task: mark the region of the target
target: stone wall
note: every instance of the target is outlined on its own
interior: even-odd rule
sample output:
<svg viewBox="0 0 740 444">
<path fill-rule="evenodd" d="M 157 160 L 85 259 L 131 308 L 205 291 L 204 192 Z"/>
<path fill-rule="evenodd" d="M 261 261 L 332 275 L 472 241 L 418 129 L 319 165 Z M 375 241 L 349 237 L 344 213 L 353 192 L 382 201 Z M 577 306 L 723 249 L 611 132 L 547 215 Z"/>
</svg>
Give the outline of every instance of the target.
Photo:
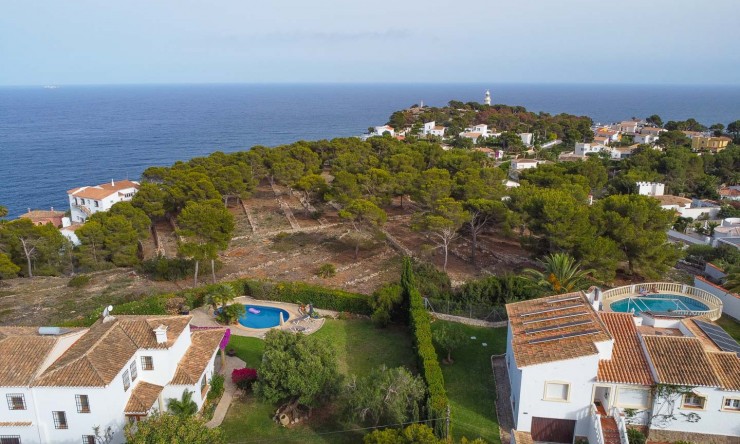
<svg viewBox="0 0 740 444">
<path fill-rule="evenodd" d="M 665 442 L 685 441 L 690 443 L 713 444 L 740 444 L 740 437 L 734 436 L 727 436 L 697 433 L 683 432 L 655 429 L 651 429 L 648 436 L 648 441 Z"/>
</svg>

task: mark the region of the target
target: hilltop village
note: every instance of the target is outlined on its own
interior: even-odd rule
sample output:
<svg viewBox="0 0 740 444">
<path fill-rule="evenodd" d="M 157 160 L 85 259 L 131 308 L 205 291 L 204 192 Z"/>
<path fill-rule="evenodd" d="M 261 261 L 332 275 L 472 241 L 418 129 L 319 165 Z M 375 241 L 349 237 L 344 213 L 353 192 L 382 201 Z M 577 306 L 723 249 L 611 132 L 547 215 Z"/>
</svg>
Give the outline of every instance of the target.
<svg viewBox="0 0 740 444">
<path fill-rule="evenodd" d="M 0 443 L 155 443 L 159 432 L 175 426 L 186 442 L 268 442 L 461 443 L 737 443 L 740 439 L 740 169 L 740 122 L 664 121 L 656 115 L 601 125 L 584 116 L 530 112 L 522 107 L 493 104 L 488 90 L 480 103 L 451 101 L 446 107 L 411 106 L 360 136 L 214 154 L 145 170 L 140 179 L 81 185 L 67 191 L 69 209 L 30 210 L 16 220 L 0 220 L 0 389 L 8 404 L 0 407 Z"/>
</svg>

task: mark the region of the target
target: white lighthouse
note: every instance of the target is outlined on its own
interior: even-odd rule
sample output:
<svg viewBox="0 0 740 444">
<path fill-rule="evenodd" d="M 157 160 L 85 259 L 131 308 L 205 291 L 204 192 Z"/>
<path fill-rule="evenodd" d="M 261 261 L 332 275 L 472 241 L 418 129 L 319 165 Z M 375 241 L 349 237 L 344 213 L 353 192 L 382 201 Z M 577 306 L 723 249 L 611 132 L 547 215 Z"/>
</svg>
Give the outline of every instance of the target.
<svg viewBox="0 0 740 444">
<path fill-rule="evenodd" d="M 484 104 L 490 106 L 491 104 L 491 97 L 490 90 L 486 90 L 484 100 Z"/>
</svg>

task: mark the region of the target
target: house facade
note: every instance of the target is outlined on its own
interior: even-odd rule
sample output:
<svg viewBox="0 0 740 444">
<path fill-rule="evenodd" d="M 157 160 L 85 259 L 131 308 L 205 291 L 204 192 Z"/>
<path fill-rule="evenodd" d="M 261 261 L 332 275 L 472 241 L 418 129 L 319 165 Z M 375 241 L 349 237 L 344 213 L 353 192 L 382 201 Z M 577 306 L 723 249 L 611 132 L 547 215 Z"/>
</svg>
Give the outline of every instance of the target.
<svg viewBox="0 0 740 444">
<path fill-rule="evenodd" d="M 737 354 L 721 350 L 700 327 L 703 323 L 719 328 L 705 319 L 666 317 L 644 313 L 638 314 L 601 311 L 600 290 L 594 288 L 588 293 L 578 292 L 507 304 L 508 324 L 506 362 L 511 393 L 509 401 L 514 421 L 513 442 L 537 442 L 572 443 L 579 437 L 606 444 L 627 443 L 626 430 L 628 425 L 648 427 L 650 440 L 670 442 L 680 440 L 719 444 L 738 442 L 740 435 L 740 359 Z"/>
<path fill-rule="evenodd" d="M 698 136 L 691 138 L 692 150 L 697 151 L 703 151 L 707 150 L 713 152 L 718 152 L 726 148 L 732 140 L 731 138 L 724 136 L 719 137 L 709 136 Z"/>
<path fill-rule="evenodd" d="M 168 398 L 181 398 L 184 390 L 192 391 L 192 398 L 200 410 L 209 389 L 208 382 L 213 374 L 215 358 L 225 329 L 190 330 L 191 316 L 106 316 L 87 329 L 72 329 L 49 327 L 0 327 L 0 355 L 4 357 L 0 365 L 0 393 L 8 402 L 0 405 L 0 434 L 4 444 L 55 443 L 95 443 L 94 427 L 112 430 L 114 444 L 124 443 L 123 428 L 129 422 L 135 422 L 157 411 L 166 411 Z"/>
<path fill-rule="evenodd" d="M 104 211 L 108 211 L 115 203 L 126 201 L 130 201 L 139 188 L 139 183 L 134 181 L 125 180 L 117 182 L 111 181 L 112 182 L 93 186 L 85 186 L 72 189 L 67 192 L 69 201 L 72 223 L 84 223 L 88 217 L 97 212 Z"/>
</svg>

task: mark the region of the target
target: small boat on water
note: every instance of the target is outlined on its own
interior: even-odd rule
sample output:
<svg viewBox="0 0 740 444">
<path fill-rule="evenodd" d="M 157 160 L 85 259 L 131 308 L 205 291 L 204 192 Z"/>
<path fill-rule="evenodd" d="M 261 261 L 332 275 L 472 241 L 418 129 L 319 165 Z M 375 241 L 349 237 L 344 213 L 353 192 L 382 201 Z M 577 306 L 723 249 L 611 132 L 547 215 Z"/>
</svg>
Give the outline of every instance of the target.
<svg viewBox="0 0 740 444">
<path fill-rule="evenodd" d="M 58 89 L 58 86 L 56 85 L 46 85 L 42 88 L 47 89 Z"/>
</svg>

